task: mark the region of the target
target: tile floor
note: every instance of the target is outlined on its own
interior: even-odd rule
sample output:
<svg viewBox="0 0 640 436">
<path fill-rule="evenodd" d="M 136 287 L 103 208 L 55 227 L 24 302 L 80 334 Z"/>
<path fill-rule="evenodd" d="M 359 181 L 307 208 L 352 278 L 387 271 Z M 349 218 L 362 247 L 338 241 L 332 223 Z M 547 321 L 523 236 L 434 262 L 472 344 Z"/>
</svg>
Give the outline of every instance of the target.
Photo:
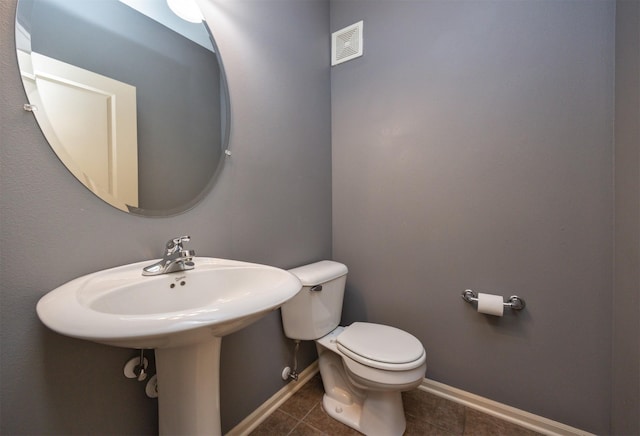
<svg viewBox="0 0 640 436">
<path fill-rule="evenodd" d="M 407 422 L 405 436 L 424 435 L 451 435 L 532 436 L 540 434 L 504 421 L 417 389 L 402 394 Z M 309 381 L 292 397 L 288 400 L 252 432 L 250 436 L 280 436 L 325 435 L 337 436 L 360 435 L 360 433 L 330 418 L 322 409 L 323 387 L 319 373 Z"/>
</svg>

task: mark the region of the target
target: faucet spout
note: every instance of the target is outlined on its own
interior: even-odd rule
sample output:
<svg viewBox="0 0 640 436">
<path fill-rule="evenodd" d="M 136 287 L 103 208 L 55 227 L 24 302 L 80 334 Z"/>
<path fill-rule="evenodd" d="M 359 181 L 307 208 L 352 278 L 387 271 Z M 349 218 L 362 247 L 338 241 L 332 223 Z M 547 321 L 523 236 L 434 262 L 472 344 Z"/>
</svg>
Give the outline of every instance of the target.
<svg viewBox="0 0 640 436">
<path fill-rule="evenodd" d="M 168 273 L 193 269 L 196 266 L 192 260 L 195 255 L 195 250 L 184 250 L 182 243 L 190 241 L 190 236 L 183 236 L 169 240 L 166 244 L 166 250 L 163 258 L 159 261 L 143 268 L 142 275 L 148 276 L 164 274 Z"/>
</svg>

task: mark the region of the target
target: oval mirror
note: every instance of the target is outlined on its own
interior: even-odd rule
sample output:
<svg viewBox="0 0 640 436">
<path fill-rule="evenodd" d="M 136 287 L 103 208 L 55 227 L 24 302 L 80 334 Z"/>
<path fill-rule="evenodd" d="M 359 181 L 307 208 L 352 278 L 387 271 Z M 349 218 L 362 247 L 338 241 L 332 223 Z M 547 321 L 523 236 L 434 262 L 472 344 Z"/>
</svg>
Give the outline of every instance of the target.
<svg viewBox="0 0 640 436">
<path fill-rule="evenodd" d="M 16 44 L 19 67 L 29 103 L 24 109 L 32 110 L 47 140 L 59 158 L 78 180 L 103 200 L 123 211 L 146 216 L 171 216 L 191 208 L 207 194 L 222 166 L 227 152 L 229 129 L 229 96 L 221 59 L 209 29 L 198 17 L 192 18 L 172 9 L 169 4 L 195 4 L 195 0 L 19 0 L 16 17 Z"/>
</svg>

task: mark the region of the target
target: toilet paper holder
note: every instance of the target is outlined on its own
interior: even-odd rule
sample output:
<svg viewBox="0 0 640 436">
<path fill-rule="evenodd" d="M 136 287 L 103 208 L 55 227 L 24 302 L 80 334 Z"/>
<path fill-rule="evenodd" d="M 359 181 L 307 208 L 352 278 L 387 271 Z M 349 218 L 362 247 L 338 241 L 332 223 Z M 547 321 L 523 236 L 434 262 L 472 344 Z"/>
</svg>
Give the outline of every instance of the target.
<svg viewBox="0 0 640 436">
<path fill-rule="evenodd" d="M 503 302 L 503 305 L 514 310 L 520 310 L 524 309 L 526 305 L 525 300 L 517 296 L 510 296 L 506 302 Z M 468 289 L 468 290 L 463 291 L 462 295 L 462 299 L 469 303 L 476 302 L 478 301 L 478 295 L 473 291 Z"/>
</svg>

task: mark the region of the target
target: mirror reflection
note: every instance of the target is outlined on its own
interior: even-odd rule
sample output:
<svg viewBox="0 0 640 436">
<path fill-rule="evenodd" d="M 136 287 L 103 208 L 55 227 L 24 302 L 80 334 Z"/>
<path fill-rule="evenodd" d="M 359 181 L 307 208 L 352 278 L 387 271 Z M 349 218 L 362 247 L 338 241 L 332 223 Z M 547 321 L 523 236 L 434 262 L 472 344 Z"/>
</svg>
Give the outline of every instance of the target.
<svg viewBox="0 0 640 436">
<path fill-rule="evenodd" d="M 114 207 L 136 214 L 152 216 L 172 215 L 191 208 L 208 192 L 224 160 L 228 134 L 228 93 L 220 58 L 206 24 L 179 18 L 164 0 L 19 0 L 16 24 L 16 37 L 18 60 L 25 90 L 39 125 L 56 154 L 80 182 Z"/>
</svg>

